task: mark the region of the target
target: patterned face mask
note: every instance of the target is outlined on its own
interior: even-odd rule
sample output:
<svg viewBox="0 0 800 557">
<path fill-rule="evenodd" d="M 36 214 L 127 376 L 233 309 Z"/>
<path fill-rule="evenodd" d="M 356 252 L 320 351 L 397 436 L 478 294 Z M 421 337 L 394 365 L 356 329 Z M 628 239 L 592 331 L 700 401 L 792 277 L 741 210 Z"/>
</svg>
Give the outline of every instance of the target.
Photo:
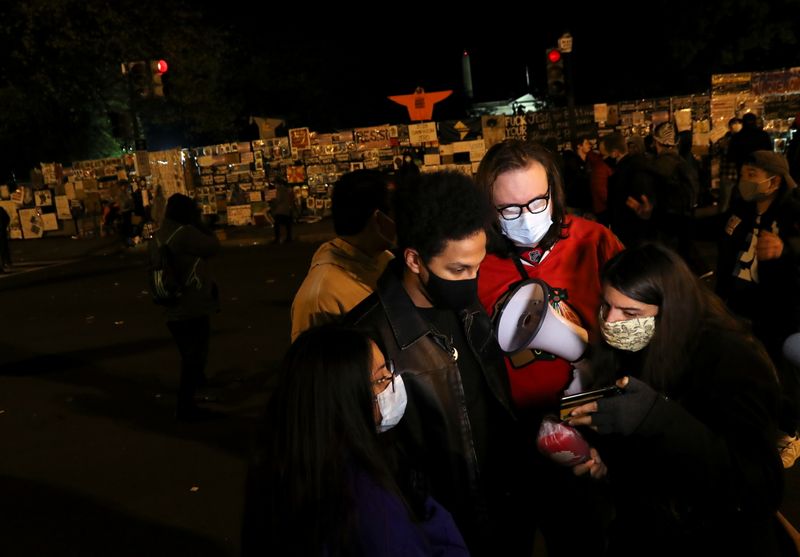
<svg viewBox="0 0 800 557">
<path fill-rule="evenodd" d="M 627 351 L 636 352 L 648 345 L 655 333 L 655 316 L 635 318 L 622 321 L 612 322 L 605 321 L 601 312 L 601 333 L 606 342 L 614 348 Z"/>
</svg>

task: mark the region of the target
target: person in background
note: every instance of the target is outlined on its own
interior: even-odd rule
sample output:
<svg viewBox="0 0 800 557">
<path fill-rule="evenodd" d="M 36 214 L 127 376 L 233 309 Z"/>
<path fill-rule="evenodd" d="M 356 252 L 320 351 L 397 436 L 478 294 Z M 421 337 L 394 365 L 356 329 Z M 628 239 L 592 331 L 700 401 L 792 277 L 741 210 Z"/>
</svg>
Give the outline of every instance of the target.
<svg viewBox="0 0 800 557">
<path fill-rule="evenodd" d="M 653 217 L 659 240 L 674 249 L 683 257 L 698 276 L 705 276 L 710 270 L 705 261 L 700 255 L 695 245 L 695 221 L 694 214 L 700 186 L 697 175 L 689 164 L 677 151 L 678 135 L 675 125 L 671 122 L 662 122 L 656 126 L 653 132 L 654 142 L 657 155 L 652 164 L 652 168 L 656 186 L 656 199 L 654 203 Z"/>
<path fill-rule="evenodd" d="M 643 152 L 643 141 L 640 136 L 628 141 L 619 133 L 613 133 L 603 137 L 601 142 L 605 149 L 616 162 L 614 172 L 608 179 L 608 208 L 610 228 L 623 244 L 630 246 L 655 237 L 655 231 L 653 225 L 651 200 L 655 200 L 655 183 L 646 158 Z"/>
<path fill-rule="evenodd" d="M 716 154 L 719 158 L 719 183 L 718 212 L 723 213 L 728 212 L 733 191 L 737 184 L 738 180 L 738 167 L 736 162 L 730 152 L 730 146 L 733 136 L 742 130 L 742 119 L 735 117 L 728 120 L 728 130 L 722 138 L 716 144 L 714 149 Z"/>
<path fill-rule="evenodd" d="M 508 384 L 488 317 L 477 299 L 477 274 L 485 254 L 486 238 L 485 227 L 491 217 L 491 207 L 469 177 L 457 172 L 437 172 L 422 175 L 419 181 L 402 184 L 395 193 L 395 212 L 397 219 L 398 257 L 390 263 L 378 282 L 378 289 L 348 314 L 347 322 L 368 333 L 394 363 L 408 390 L 408 404 L 403 421 L 392 431 L 395 475 L 405 494 L 429 493 L 452 513 L 473 555 L 530 555 L 532 536 L 528 529 L 528 501 L 518 496 L 527 471 L 519 454 L 523 446 L 509 402 Z"/>
<path fill-rule="evenodd" d="M 592 150 L 592 145 L 588 136 L 581 136 L 577 139 L 575 151 L 567 150 L 562 153 L 563 163 L 563 180 L 566 197 L 566 206 L 579 215 L 591 211 L 592 202 L 590 180 L 591 172 L 588 157 Z"/>
<path fill-rule="evenodd" d="M 158 257 L 158 244 L 167 243 L 174 259 L 174 265 L 181 282 L 184 286 L 176 304 L 165 307 L 167 326 L 177 345 L 181 358 L 180 379 L 177 398 L 176 419 L 189 421 L 211 417 L 211 413 L 206 409 L 198 406 L 195 401 L 196 390 L 207 383 L 206 368 L 210 343 L 210 315 L 219 311 L 219 297 L 217 287 L 210 273 L 207 260 L 218 252 L 220 245 L 216 235 L 202 224 L 199 207 L 193 199 L 183 194 L 173 194 L 168 200 L 163 223 L 150 242 L 150 258 Z"/>
<path fill-rule="evenodd" d="M 165 213 L 167 200 L 166 200 L 162 186 L 158 185 L 156 188 L 156 192 L 151 205 L 151 219 L 155 225 L 156 229 L 161 226 Z"/>
<path fill-rule="evenodd" d="M 0 205 L 0 273 L 5 273 L 7 269 L 11 267 L 12 263 L 10 252 L 8 227 L 9 227 L 11 219 L 6 210 Z"/>
<path fill-rule="evenodd" d="M 482 159 L 477 176 L 477 186 L 491 198 L 495 213 L 490 251 L 482 265 L 478 281 L 478 294 L 484 308 L 493 316 L 497 315 L 499 302 L 513 285 L 529 278 L 541 279 L 550 286 L 550 304 L 556 313 L 591 334 L 595 329 L 600 292 L 599 270 L 606 261 L 624 248 L 609 229 L 595 222 L 567 214 L 561 178 L 551 154 L 539 145 L 513 140 L 507 140 L 493 146 Z M 529 498 L 531 509 L 536 515 L 529 528 L 540 527 L 550 555 L 571 555 L 586 552 L 601 552 L 603 547 L 602 505 L 592 492 L 567 469 L 534 452 L 530 457 L 527 476 L 533 484 Z M 532 447 L 544 415 L 558 412 L 561 397 L 567 388 L 580 389 L 580 382 L 571 362 L 545 351 L 526 348 L 504 358 L 514 404 Z"/>
<path fill-rule="evenodd" d="M 625 141 L 627 148 L 628 153 L 632 155 L 638 155 L 647 156 L 647 150 L 645 146 L 645 138 L 638 134 L 634 134 L 627 137 Z"/>
<path fill-rule="evenodd" d="M 607 555 L 624 556 L 724 555 L 729 556 L 778 555 L 776 512 L 782 496 L 782 471 L 774 448 L 779 386 L 771 363 L 763 348 L 725 308 L 721 301 L 700 283 L 677 253 L 657 244 L 645 244 L 622 252 L 608 262 L 602 272 L 603 290 L 599 328 L 601 333 L 590 360 L 596 387 L 616 384 L 621 393 L 573 409 L 567 421 L 571 426 L 588 426 L 597 432 L 589 460 L 573 469 L 575 473 L 608 478 L 616 507 Z"/>
<path fill-rule="evenodd" d="M 388 250 L 394 245 L 396 235 L 394 222 L 391 217 L 388 186 L 385 176 L 376 170 L 358 170 L 342 176 L 335 186 L 332 197 L 332 216 L 337 238 L 323 244 L 313 256 L 308 274 L 301 285 L 292 304 L 292 339 L 296 338 L 303 330 L 340 318 L 375 290 L 378 279 L 393 256 Z"/>
<path fill-rule="evenodd" d="M 768 151 L 755 151 L 744 161 L 739 182 L 739 197 L 732 202 L 719 245 L 716 291 L 734 313 L 750 321 L 755 335 L 765 346 L 780 374 L 783 399 L 779 426 L 781 434 L 778 442 L 784 466 L 791 467 L 800 454 L 800 442 L 797 431 L 800 420 L 800 384 L 795 367 L 782 356 L 782 345 L 786 338 L 800 330 L 800 203 L 795 196 L 797 185 L 789 173 L 787 161 L 782 155 Z"/>
<path fill-rule="evenodd" d="M 587 158 L 590 165 L 591 212 L 597 222 L 607 226 L 609 222 L 608 213 L 608 194 L 609 182 L 615 170 L 616 160 L 611 154 L 602 138 L 599 143 L 599 153 L 591 152 Z"/>
<path fill-rule="evenodd" d="M 389 471 L 379 434 L 403 422 L 407 398 L 404 380 L 374 342 L 361 333 L 331 323 L 301 333 L 287 352 L 279 380 L 268 407 L 266 428 L 248 477 L 242 535 L 243 557 L 274 555 L 289 556 L 468 557 L 464 542 L 449 513 L 431 497 L 416 502 L 405 499 Z"/>
<path fill-rule="evenodd" d="M 728 152 L 731 159 L 736 165 L 737 171 L 740 172 L 741 168 L 748 156 L 755 151 L 762 150 L 773 151 L 773 144 L 769 134 L 765 131 L 760 123 L 759 118 L 756 114 L 749 112 L 742 116 L 742 129 L 732 137 L 729 144 Z"/>
<path fill-rule="evenodd" d="M 790 174 L 796 182 L 800 180 L 800 112 L 798 112 L 790 128 L 792 136 L 786 148 L 785 154 L 790 168 Z"/>
<path fill-rule="evenodd" d="M 294 207 L 294 193 L 292 189 L 283 177 L 279 176 L 274 181 L 276 188 L 276 196 L 273 201 L 271 207 L 271 213 L 275 221 L 274 230 L 275 237 L 273 243 L 287 243 L 292 241 L 292 230 Z M 281 228 L 285 229 L 285 237 L 281 240 Z"/>
</svg>

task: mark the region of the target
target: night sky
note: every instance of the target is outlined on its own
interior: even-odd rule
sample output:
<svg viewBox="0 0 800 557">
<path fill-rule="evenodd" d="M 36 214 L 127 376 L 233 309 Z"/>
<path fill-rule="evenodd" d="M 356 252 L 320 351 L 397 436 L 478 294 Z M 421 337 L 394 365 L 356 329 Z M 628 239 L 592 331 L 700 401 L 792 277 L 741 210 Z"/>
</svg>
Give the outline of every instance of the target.
<svg viewBox="0 0 800 557">
<path fill-rule="evenodd" d="M 385 96 L 411 93 L 418 84 L 428 90 L 454 89 L 454 96 L 437 106 L 434 118 L 459 116 L 463 110 L 461 60 L 464 49 L 470 53 L 475 101 L 510 99 L 528 92 L 524 76 L 528 68 L 533 95 L 546 90 L 545 50 L 556 45 L 558 37 L 568 30 L 574 37 L 573 63 L 576 101 L 581 104 L 700 93 L 709 90 L 711 74 L 735 71 L 760 71 L 800 66 L 800 49 L 796 43 L 800 29 L 800 2 L 796 0 L 773 2 L 721 2 L 710 5 L 682 0 L 653 0 L 633 10 L 629 3 L 597 4 L 591 9 L 568 1 L 556 5 L 491 2 L 485 10 L 461 12 L 454 9 L 438 14 L 420 14 L 421 5 L 414 5 L 413 12 L 404 12 L 364 25 L 341 23 L 327 32 L 311 31 L 298 23 L 271 30 L 274 43 L 301 44 L 306 56 L 295 65 L 326 77 L 325 85 L 333 102 L 330 110 L 343 110 L 350 115 L 344 122 L 354 125 L 404 121 L 405 109 L 388 101 Z M 253 37 L 258 20 L 233 16 L 227 22 L 243 36 Z M 793 39 L 796 48 L 777 48 Z M 625 24 L 628 17 L 640 23 Z"/>
<path fill-rule="evenodd" d="M 493 2 L 447 6 L 419 3 L 330 4 L 245 2 L 225 3 L 196 0 L 32 0 L 28 2 L 0 2 L 0 162 L 0 184 L 14 171 L 21 176 L 41 161 L 65 162 L 114 156 L 126 136 L 113 132 L 111 114 L 137 112 L 150 147 L 198 146 L 248 139 L 250 116 L 284 118 L 290 127 L 307 126 L 320 133 L 363 126 L 408 122 L 407 109 L 388 100 L 387 96 L 409 94 L 419 85 L 429 92 L 452 88 L 454 95 L 435 106 L 434 120 L 463 118 L 468 103 L 462 91 L 462 52 L 470 52 L 475 101 L 510 100 L 530 92 L 539 97 L 546 90 L 545 53 L 566 30 L 575 38 L 572 58 L 575 98 L 578 105 L 703 93 L 709 90 L 711 74 L 800 68 L 800 0 L 722 0 L 706 3 L 687 0 L 649 0 L 646 4 L 618 2 L 611 4 Z M 166 58 L 171 68 L 164 77 L 165 99 L 129 101 L 126 82 L 119 69 L 123 61 Z"/>
</svg>

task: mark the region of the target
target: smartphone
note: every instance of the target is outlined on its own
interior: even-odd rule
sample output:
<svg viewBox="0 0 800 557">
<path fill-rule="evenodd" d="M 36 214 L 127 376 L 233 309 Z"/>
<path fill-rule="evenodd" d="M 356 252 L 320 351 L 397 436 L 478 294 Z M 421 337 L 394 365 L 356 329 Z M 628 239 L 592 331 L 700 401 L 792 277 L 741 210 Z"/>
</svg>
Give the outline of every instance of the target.
<svg viewBox="0 0 800 557">
<path fill-rule="evenodd" d="M 561 398 L 560 407 L 560 420 L 568 419 L 569 412 L 576 407 L 605 397 L 618 395 L 624 391 L 618 387 L 613 385 L 603 388 L 569 395 Z"/>
</svg>

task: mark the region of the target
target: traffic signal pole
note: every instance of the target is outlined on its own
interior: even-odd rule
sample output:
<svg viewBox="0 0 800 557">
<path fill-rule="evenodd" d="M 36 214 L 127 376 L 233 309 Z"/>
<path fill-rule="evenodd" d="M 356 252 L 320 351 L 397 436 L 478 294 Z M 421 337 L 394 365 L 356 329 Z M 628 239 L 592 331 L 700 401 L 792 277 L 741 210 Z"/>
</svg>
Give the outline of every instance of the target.
<svg viewBox="0 0 800 557">
<path fill-rule="evenodd" d="M 570 140 L 574 151 L 577 151 L 577 129 L 575 107 L 575 105 L 573 71 L 573 66 L 570 52 L 565 57 L 566 72 L 567 78 L 567 102 L 569 118 L 570 136 Z"/>
<path fill-rule="evenodd" d="M 570 133 L 570 140 L 572 145 L 573 151 L 577 151 L 577 128 L 575 108 L 574 82 L 572 52 L 573 40 L 571 34 L 565 32 L 559 39 L 558 44 L 561 51 L 564 56 L 568 113 Z"/>
<path fill-rule="evenodd" d="M 138 116 L 135 106 L 136 98 L 136 92 L 134 88 L 133 77 L 131 72 L 132 64 L 136 63 L 127 62 L 123 63 L 124 73 L 126 78 L 129 96 L 128 103 L 128 111 L 132 121 L 133 137 L 126 138 L 126 148 L 135 148 L 136 143 L 140 137 L 140 130 Z"/>
</svg>

